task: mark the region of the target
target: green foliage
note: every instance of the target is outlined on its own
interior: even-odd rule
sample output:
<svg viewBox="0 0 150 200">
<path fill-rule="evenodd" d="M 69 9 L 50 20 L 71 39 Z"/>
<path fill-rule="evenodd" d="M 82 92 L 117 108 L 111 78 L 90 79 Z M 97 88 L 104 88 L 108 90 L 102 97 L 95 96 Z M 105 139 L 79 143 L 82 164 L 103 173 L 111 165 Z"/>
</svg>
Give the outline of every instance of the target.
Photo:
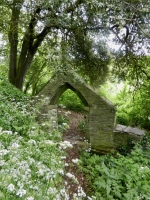
<svg viewBox="0 0 150 200">
<path fill-rule="evenodd" d="M 68 123 L 69 121 L 69 119 L 68 118 L 61 115 L 58 115 L 58 124 L 61 125 L 64 123 Z"/>
<path fill-rule="evenodd" d="M 100 94 L 104 95 L 107 98 L 115 104 L 117 108 L 116 117 L 117 120 L 117 124 L 120 124 L 130 126 L 138 126 L 147 130 L 149 130 L 150 128 L 150 97 L 149 99 L 150 93 L 150 82 L 145 79 L 142 83 L 142 80 L 139 86 L 133 87 L 128 81 L 124 82 L 117 83 L 117 79 L 113 79 L 110 76 L 111 82 L 107 80 L 106 84 L 102 85 L 100 88 Z"/>
<path fill-rule="evenodd" d="M 136 88 L 140 87 L 143 83 L 143 82 L 148 81 L 150 80 L 150 55 L 146 56 L 142 55 L 145 54 L 139 55 L 132 53 L 127 52 L 125 56 L 123 56 L 118 50 L 118 56 L 117 54 L 116 59 L 113 64 L 115 67 L 112 68 L 112 72 L 120 79 L 118 80 L 128 81 L 129 85 L 131 85 Z"/>
<path fill-rule="evenodd" d="M 49 114 L 41 114 L 39 108 L 47 103 L 47 98 L 36 96 L 35 99 L 31 99 L 23 94 L 13 86 L 8 83 L 8 81 L 0 79 L 0 83 L 0 154 L 0 200 L 15 200 L 19 199 L 30 200 L 42 200 L 40 199 L 48 200 L 53 199 L 69 199 L 68 189 L 64 184 L 64 176 L 72 176 L 76 180 L 75 176 L 70 173 L 67 174 L 64 169 L 66 164 L 65 161 L 66 149 L 73 146 L 67 141 L 62 141 L 61 134 L 57 129 L 55 118 L 56 114 L 56 109 L 49 110 Z M 80 199 L 85 196 L 85 192 L 81 194 L 82 189 L 80 186 L 80 191 L 72 195 Z M 39 113 L 42 119 L 38 123 L 35 119 L 35 113 Z M 66 128 L 66 119 L 61 120 L 62 128 Z M 35 110 L 28 108 L 32 105 L 34 105 Z M 12 121 L 9 119 L 13 118 Z M 16 126 L 14 127 L 14 122 Z"/>
<path fill-rule="evenodd" d="M 21 92 L 9 83 L 8 80 L 1 80 L 0 83 L 0 126 L 4 128 L 2 129 L 9 130 L 10 130 L 14 132 L 16 131 L 22 135 L 26 133 L 32 123 L 32 117 L 29 116 L 31 115 L 30 113 L 32 109 L 31 105 L 28 104 L 29 100 L 29 97 L 26 96 Z"/>
<path fill-rule="evenodd" d="M 78 128 L 82 131 L 81 132 L 85 133 L 85 122 L 81 122 L 78 124 Z"/>
<path fill-rule="evenodd" d="M 76 111 L 82 111 L 84 107 L 81 100 L 79 98 L 74 92 L 69 89 L 66 91 L 65 91 L 59 99 L 58 104 L 62 104 L 68 109 Z"/>
<path fill-rule="evenodd" d="M 68 127 L 69 129 L 69 124 L 68 126 L 69 122 L 69 118 L 68 118 L 64 115 L 59 114 L 58 117 L 58 129 L 60 132 L 64 132 Z"/>
<path fill-rule="evenodd" d="M 9 75 L 10 81 L 17 87 L 22 89 L 22 81 L 25 80 L 25 75 L 28 74 L 25 84 L 26 90 L 29 86 L 33 89 L 33 93 L 38 91 L 47 79 L 46 71 L 53 71 L 64 68 L 65 70 L 76 69 L 81 74 L 86 77 L 87 81 L 96 86 L 103 82 L 108 72 L 108 67 L 111 55 L 106 44 L 109 39 L 109 35 L 113 35 L 115 44 L 120 44 L 120 49 L 116 54 L 112 52 L 115 64 L 113 66 L 116 74 L 120 73 L 120 77 L 137 78 L 137 75 L 145 77 L 146 69 L 142 62 L 139 63 L 139 54 L 143 55 L 148 52 L 149 48 L 147 41 L 150 37 L 149 31 L 147 25 L 150 19 L 149 0 L 144 2 L 140 1 L 128 1 L 116 0 L 112 1 L 108 0 L 104 1 L 100 0 L 83 1 L 79 0 L 70 2 L 70 0 L 60 1 L 56 1 L 52 0 L 48 1 L 43 0 L 37 1 L 18 1 L 14 0 L 7 4 L 5 0 L 1 0 L 0 11 L 1 16 L 0 23 L 0 29 L 3 35 L 3 39 L 7 45 L 2 45 L 0 53 L 7 59 L 10 54 L 9 61 L 10 72 Z M 42 57 L 42 63 L 40 68 L 34 59 L 34 55 L 37 58 Z M 32 62 L 32 68 L 27 74 L 27 70 L 29 70 Z M 44 66 L 46 60 L 50 60 Z M 9 35 L 9 40 L 5 38 Z M 109 47 L 114 45 L 109 44 Z"/>
<path fill-rule="evenodd" d="M 117 122 L 121 124 L 135 126 L 139 126 L 142 128 L 149 130 L 150 128 L 150 97 L 149 99 L 150 93 L 150 83 L 145 81 L 142 85 L 137 91 L 135 90 L 130 91 L 130 88 L 126 86 L 124 88 L 117 96 L 116 99 L 116 105 L 118 106 L 117 115 Z"/>
<path fill-rule="evenodd" d="M 133 151 L 125 157 L 125 156 L 119 154 L 113 155 L 100 156 L 96 155 L 91 155 L 85 152 L 82 158 L 83 166 L 82 170 L 87 174 L 87 177 L 94 191 L 94 195 L 96 196 L 96 199 L 107 200 L 114 199 L 123 200 L 134 199 L 145 200 L 150 198 L 150 188 L 149 184 L 150 178 L 149 180 L 150 174 L 150 145 L 149 143 L 145 150 L 142 149 L 142 146 L 138 145 L 135 146 Z"/>
</svg>

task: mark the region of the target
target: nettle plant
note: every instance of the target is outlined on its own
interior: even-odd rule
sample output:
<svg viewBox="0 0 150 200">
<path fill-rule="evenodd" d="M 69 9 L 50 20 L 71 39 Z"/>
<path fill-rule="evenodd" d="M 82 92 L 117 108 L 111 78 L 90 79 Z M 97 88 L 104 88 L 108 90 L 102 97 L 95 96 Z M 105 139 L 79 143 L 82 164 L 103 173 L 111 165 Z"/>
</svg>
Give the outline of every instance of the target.
<svg viewBox="0 0 150 200">
<path fill-rule="evenodd" d="M 135 200 L 146 200 L 150 199 L 150 184 L 149 186 L 150 178 L 150 144 L 148 143 L 145 150 L 142 149 L 142 146 L 136 145 L 133 150 L 130 154 L 126 156 L 118 154 L 114 155 L 104 155 L 106 156 L 91 155 L 88 153 L 84 153 L 84 156 L 82 157 L 83 165 L 82 169 L 87 175 L 87 177 L 93 189 L 96 199 L 107 200 L 126 200 L 130 199 Z"/>
</svg>

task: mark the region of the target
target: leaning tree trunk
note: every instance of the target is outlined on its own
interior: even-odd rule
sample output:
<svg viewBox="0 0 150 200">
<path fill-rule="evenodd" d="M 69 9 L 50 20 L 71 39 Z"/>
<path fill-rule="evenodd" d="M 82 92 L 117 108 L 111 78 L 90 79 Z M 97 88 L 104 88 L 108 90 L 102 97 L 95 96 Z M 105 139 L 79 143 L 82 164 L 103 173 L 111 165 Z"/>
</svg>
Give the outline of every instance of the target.
<svg viewBox="0 0 150 200">
<path fill-rule="evenodd" d="M 10 84 L 11 82 L 14 86 L 15 84 L 16 71 L 17 61 L 17 54 L 18 38 L 18 24 L 20 12 L 20 8 L 17 5 L 17 1 L 14 1 L 12 7 L 12 13 L 10 25 L 10 29 L 8 35 L 10 46 L 9 64 L 9 78 Z"/>
</svg>

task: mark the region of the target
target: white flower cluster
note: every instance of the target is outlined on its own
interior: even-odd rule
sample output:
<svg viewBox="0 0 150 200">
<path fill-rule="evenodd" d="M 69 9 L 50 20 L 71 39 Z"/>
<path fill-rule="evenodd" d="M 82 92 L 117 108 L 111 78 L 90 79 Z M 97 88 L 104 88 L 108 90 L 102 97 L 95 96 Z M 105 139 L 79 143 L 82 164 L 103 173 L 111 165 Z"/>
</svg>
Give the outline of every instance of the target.
<svg viewBox="0 0 150 200">
<path fill-rule="evenodd" d="M 50 169 L 46 166 L 40 162 L 39 162 L 37 166 L 38 169 L 36 173 L 38 176 L 39 177 L 43 177 L 43 179 L 48 180 L 54 178 L 55 178 L 56 175 L 55 172 Z"/>
<path fill-rule="evenodd" d="M 13 192 L 15 189 L 14 183 L 13 185 L 12 183 L 8 185 L 7 190 L 11 192 Z"/>
<path fill-rule="evenodd" d="M 72 148 L 74 146 L 68 141 L 64 141 L 59 143 L 59 148 L 62 149 Z"/>
<path fill-rule="evenodd" d="M 77 162 L 78 164 L 79 160 L 77 157 L 76 159 L 72 159 L 72 162 L 76 164 Z"/>
<path fill-rule="evenodd" d="M 76 177 L 72 174 L 69 172 L 65 174 L 67 175 L 66 176 L 71 179 L 76 183 L 78 183 L 78 181 Z"/>
<path fill-rule="evenodd" d="M 68 172 L 66 175 L 68 177 L 72 179 L 73 178 L 74 178 L 76 177 L 72 174 Z"/>
<path fill-rule="evenodd" d="M 81 186 L 78 186 L 78 196 L 82 197 L 86 197 L 86 195 Z"/>
<path fill-rule="evenodd" d="M 140 167 L 139 171 L 148 170 L 150 170 L 147 166 L 143 167 Z"/>
<path fill-rule="evenodd" d="M 45 199 L 45 200 L 54 199 L 61 199 L 62 194 L 60 194 L 60 190 L 55 187 L 59 183 L 60 185 L 60 179 L 64 174 L 62 158 L 64 155 L 64 151 L 57 148 L 58 142 L 52 142 L 55 140 L 48 140 L 44 139 L 43 135 L 38 134 L 36 130 L 36 126 L 33 127 L 34 135 L 29 135 L 30 139 L 28 140 L 16 134 L 11 134 L 6 131 L 0 134 L 0 184 L 0 187 L 2 182 L 4 190 L 0 192 L 0 198 L 4 199 L 7 195 L 6 191 L 10 194 L 19 198 L 24 198 L 24 200 Z M 57 190 L 57 194 L 48 194 L 47 187 L 51 188 L 53 186 Z M 50 150 L 49 146 L 52 146 L 51 153 Z M 65 192 L 63 197 L 66 195 Z M 49 137 L 48 132 L 47 135 Z"/>
<path fill-rule="evenodd" d="M 69 172 L 65 172 L 65 167 L 69 164 L 65 162 L 66 156 L 65 150 L 68 148 L 72 148 L 74 146 L 68 141 L 60 141 L 61 133 L 56 130 L 56 128 L 54 132 L 54 128 L 52 125 L 52 131 L 47 131 L 48 124 L 55 125 L 57 124 L 56 117 L 56 110 L 53 109 L 43 116 L 43 120 L 40 126 L 37 122 L 32 123 L 34 124 L 29 124 L 29 128 L 27 133 L 27 137 L 20 136 L 20 131 L 15 133 L 10 130 L 4 130 L 0 126 L 0 188 L 2 189 L 0 192 L 0 199 L 9 199 L 11 194 L 12 199 L 18 199 L 31 200 L 42 199 L 47 200 L 54 199 L 61 199 L 68 200 L 70 199 L 67 186 L 69 185 L 66 180 L 65 187 L 63 177 L 66 176 L 73 182 L 79 184 L 77 179 L 74 175 Z M 20 102 L 14 102 L 15 109 L 20 109 L 22 115 L 29 117 L 30 115 L 29 111 L 27 111 L 27 106 Z M 76 194 L 74 194 L 74 200 L 79 200 L 87 197 L 83 190 L 81 186 L 79 186 Z M 48 105 L 47 102 L 49 98 L 42 96 L 42 105 Z M 79 162 L 79 159 L 76 158 L 71 161 L 75 164 Z M 63 127 L 67 128 L 68 124 L 63 122 Z M 37 101 L 41 102 L 38 96 Z M 70 112 L 65 113 L 66 117 Z M 35 104 L 35 100 L 33 100 L 32 104 Z M 46 121 L 48 119 L 51 121 Z"/>
<path fill-rule="evenodd" d="M 78 192 L 73 194 L 73 199 L 77 200 L 81 200 L 86 197 L 87 197 L 84 191 L 83 192 L 83 188 L 79 185 L 77 191 Z"/>
<path fill-rule="evenodd" d="M 0 156 L 2 156 L 7 155 L 10 151 L 6 149 L 2 149 L 1 151 L 0 149 Z"/>
<path fill-rule="evenodd" d="M 51 140 L 44 140 L 43 143 L 45 144 L 52 145 L 56 145 L 58 143 L 56 143 Z"/>
<path fill-rule="evenodd" d="M 26 190 L 25 190 L 21 188 L 17 191 L 16 195 L 20 197 L 24 197 L 22 196 L 26 195 Z"/>
<path fill-rule="evenodd" d="M 28 142 L 29 144 L 36 145 L 36 141 L 32 139 L 31 138 Z"/>
</svg>

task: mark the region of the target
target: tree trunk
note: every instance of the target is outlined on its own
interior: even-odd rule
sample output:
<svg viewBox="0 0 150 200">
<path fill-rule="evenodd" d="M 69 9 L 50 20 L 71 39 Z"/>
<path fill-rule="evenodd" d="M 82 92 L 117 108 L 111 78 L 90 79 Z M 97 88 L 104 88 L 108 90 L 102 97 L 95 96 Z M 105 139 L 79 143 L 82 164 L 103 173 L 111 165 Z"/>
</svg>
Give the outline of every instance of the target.
<svg viewBox="0 0 150 200">
<path fill-rule="evenodd" d="M 9 41 L 10 45 L 10 49 L 9 64 L 9 78 L 10 84 L 11 82 L 14 86 L 15 84 L 16 70 L 17 62 L 17 54 L 18 38 L 18 23 L 19 19 L 20 9 L 17 5 L 17 1 L 15 1 L 13 2 L 12 11 L 12 15 L 11 19 L 10 30 L 8 34 Z"/>
<path fill-rule="evenodd" d="M 10 48 L 9 67 L 9 81 L 16 87 L 21 90 L 23 89 L 23 85 L 26 73 L 30 66 L 32 62 L 34 56 L 45 37 L 50 31 L 52 27 L 55 27 L 54 25 L 50 26 L 45 26 L 42 31 L 38 34 L 35 34 L 35 28 L 38 21 L 38 19 L 37 15 L 39 15 L 38 7 L 35 11 L 31 17 L 31 18 L 27 27 L 26 25 L 26 32 L 21 34 L 24 34 L 24 37 L 22 43 L 21 51 L 17 51 L 19 50 L 18 46 L 18 30 L 19 32 L 18 26 L 20 18 L 20 14 L 21 10 L 24 0 L 13 0 L 12 7 L 11 6 L 12 14 L 10 24 L 10 30 L 8 35 L 9 39 Z M 56 26 L 57 30 L 59 26 Z"/>
<path fill-rule="evenodd" d="M 22 90 L 23 89 L 23 85 L 26 73 L 30 66 L 32 62 L 34 55 L 33 53 L 28 53 L 28 55 L 26 59 L 24 60 L 26 61 L 22 60 L 23 65 L 22 63 L 21 67 L 20 65 L 17 71 L 17 73 L 15 81 L 15 85 L 18 89 Z"/>
</svg>

